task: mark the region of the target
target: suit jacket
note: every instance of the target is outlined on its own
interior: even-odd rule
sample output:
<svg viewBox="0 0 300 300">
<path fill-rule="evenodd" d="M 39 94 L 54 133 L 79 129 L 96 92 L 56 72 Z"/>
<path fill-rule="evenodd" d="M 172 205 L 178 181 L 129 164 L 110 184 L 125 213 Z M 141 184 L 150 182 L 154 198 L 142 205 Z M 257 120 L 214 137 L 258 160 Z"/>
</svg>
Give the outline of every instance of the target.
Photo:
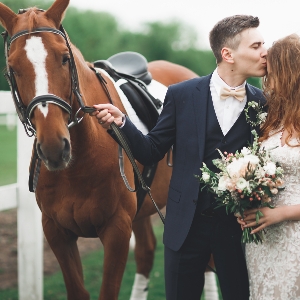
<svg viewBox="0 0 300 300">
<path fill-rule="evenodd" d="M 193 175 L 200 175 L 200 169 L 204 157 L 206 122 L 206 116 L 208 97 L 210 90 L 209 86 L 211 75 L 203 77 L 189 80 L 170 86 L 167 92 L 164 103 L 164 107 L 155 127 L 145 136 L 127 119 L 122 129 L 129 141 L 134 156 L 142 165 L 150 165 L 162 159 L 173 144 L 173 170 L 169 188 L 166 210 L 166 215 L 164 235 L 164 244 L 172 250 L 177 251 L 183 243 L 189 231 L 195 212 L 199 189 L 199 180 Z M 247 101 L 255 101 L 265 105 L 265 101 L 261 90 L 246 83 Z M 251 118 L 255 118 L 255 112 L 249 109 L 249 114 Z"/>
</svg>

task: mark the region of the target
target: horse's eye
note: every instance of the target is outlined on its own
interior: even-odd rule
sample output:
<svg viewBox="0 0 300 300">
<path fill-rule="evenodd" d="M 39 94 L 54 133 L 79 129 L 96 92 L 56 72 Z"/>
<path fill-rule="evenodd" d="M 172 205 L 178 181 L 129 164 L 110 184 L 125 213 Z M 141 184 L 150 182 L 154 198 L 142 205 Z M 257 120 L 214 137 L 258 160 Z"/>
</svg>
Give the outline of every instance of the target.
<svg viewBox="0 0 300 300">
<path fill-rule="evenodd" d="M 69 55 L 64 55 L 62 60 L 62 64 L 64 65 L 67 64 L 70 59 Z"/>
</svg>

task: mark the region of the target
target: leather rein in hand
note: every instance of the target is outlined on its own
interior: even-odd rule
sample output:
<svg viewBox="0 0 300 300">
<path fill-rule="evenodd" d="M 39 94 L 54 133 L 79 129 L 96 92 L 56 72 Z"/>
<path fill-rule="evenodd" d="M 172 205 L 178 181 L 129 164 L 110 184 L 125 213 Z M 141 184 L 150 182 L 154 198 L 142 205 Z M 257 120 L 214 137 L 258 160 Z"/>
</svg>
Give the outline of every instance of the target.
<svg viewBox="0 0 300 300">
<path fill-rule="evenodd" d="M 114 121 L 110 126 L 116 137 L 118 141 L 122 152 L 122 148 L 123 148 L 131 163 L 135 174 L 136 175 L 141 186 L 143 190 L 145 190 L 148 194 L 154 206 L 157 211 L 163 224 L 165 224 L 165 219 L 163 215 L 157 205 L 152 196 L 150 187 L 148 187 L 137 165 L 130 148 L 124 136 L 124 134 Z M 103 77 L 100 72 L 99 72 L 95 69 L 93 69 L 95 72 L 108 98 L 113 105 L 113 101 L 107 87 L 107 83 Z M 136 189 L 132 189 L 129 185 L 120 163 L 120 169 L 122 177 L 126 186 L 129 191 L 134 192 L 136 191 Z M 96 110 L 95 108 L 87 107 L 85 108 L 87 108 L 92 111 L 91 112 Z M 119 153 L 119 157 L 121 156 Z"/>
</svg>

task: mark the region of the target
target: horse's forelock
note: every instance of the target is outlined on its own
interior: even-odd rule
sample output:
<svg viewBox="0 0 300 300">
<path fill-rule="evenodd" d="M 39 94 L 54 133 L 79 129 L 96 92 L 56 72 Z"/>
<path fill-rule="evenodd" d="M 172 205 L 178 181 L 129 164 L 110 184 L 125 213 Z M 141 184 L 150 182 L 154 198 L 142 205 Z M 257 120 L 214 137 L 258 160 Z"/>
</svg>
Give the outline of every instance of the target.
<svg viewBox="0 0 300 300">
<path fill-rule="evenodd" d="M 29 32 L 33 31 L 36 27 L 37 28 L 38 19 L 37 16 L 37 8 L 35 7 L 31 7 L 33 8 L 29 8 L 27 13 L 28 15 L 28 24 L 27 24 Z"/>
</svg>

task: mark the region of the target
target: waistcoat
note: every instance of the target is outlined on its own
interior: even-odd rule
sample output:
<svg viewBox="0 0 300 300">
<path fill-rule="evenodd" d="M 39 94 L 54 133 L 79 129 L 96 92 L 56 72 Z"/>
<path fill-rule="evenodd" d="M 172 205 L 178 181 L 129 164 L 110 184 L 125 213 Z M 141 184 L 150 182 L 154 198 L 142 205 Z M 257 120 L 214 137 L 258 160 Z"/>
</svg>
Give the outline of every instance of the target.
<svg viewBox="0 0 300 300">
<path fill-rule="evenodd" d="M 246 118 L 244 109 L 234 124 L 230 129 L 225 136 L 224 136 L 218 121 L 214 108 L 211 95 L 209 92 L 209 96 L 207 108 L 206 128 L 205 147 L 204 154 L 204 158 L 203 162 L 206 164 L 208 168 L 214 172 L 218 172 L 220 171 L 212 162 L 213 158 L 214 159 L 220 158 L 220 153 L 215 149 L 219 149 L 223 153 L 225 152 L 234 154 L 236 151 L 248 146 L 251 140 L 251 126 L 246 122 Z M 197 207 L 199 204 L 200 212 L 214 205 L 214 198 L 212 194 L 207 192 L 205 189 L 201 191 L 202 186 L 200 185 Z"/>
</svg>

